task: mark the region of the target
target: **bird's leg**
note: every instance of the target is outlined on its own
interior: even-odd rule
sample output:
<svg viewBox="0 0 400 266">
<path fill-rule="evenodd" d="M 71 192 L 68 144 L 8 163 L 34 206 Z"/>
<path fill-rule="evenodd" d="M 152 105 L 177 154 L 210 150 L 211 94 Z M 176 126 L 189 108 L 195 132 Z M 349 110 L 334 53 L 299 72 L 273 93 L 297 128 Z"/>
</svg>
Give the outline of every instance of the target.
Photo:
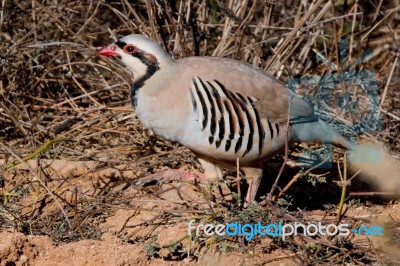
<svg viewBox="0 0 400 266">
<path fill-rule="evenodd" d="M 223 178 L 222 170 L 216 165 L 206 160 L 199 158 L 198 159 L 201 164 L 204 171 L 204 174 L 208 181 L 213 182 L 214 182 Z"/>
<path fill-rule="evenodd" d="M 198 158 L 198 159 L 201 164 L 204 171 L 204 174 L 208 182 L 211 183 L 218 181 L 223 179 L 223 174 L 221 169 L 219 166 L 208 161 L 200 158 Z M 222 182 L 218 186 L 219 190 L 218 192 L 225 200 L 229 201 L 233 199 L 232 193 L 231 192 L 227 184 Z"/>
<path fill-rule="evenodd" d="M 255 198 L 259 187 L 261 182 L 263 170 L 262 168 L 244 167 L 241 169 L 244 171 L 248 185 L 249 185 L 245 200 L 244 207 L 248 207 L 249 205 L 255 201 Z"/>
</svg>

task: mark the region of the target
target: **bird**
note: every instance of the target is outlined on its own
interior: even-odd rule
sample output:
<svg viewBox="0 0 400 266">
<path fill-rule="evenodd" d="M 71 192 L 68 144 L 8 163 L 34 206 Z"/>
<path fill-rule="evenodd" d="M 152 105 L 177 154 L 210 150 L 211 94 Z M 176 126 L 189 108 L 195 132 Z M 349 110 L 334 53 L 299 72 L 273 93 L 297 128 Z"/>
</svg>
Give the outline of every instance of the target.
<svg viewBox="0 0 400 266">
<path fill-rule="evenodd" d="M 301 142 L 316 142 L 335 145 L 354 153 L 359 157 L 364 153 L 360 146 L 350 142 L 337 131 L 317 116 L 312 105 L 265 71 L 247 63 L 232 59 L 215 57 L 199 56 L 187 57 L 176 60 L 155 41 L 141 34 L 130 34 L 98 50 L 98 55 L 114 57 L 122 61 L 133 74 L 133 81 L 130 97 L 137 116 L 144 126 L 151 129 L 155 134 L 165 139 L 180 143 L 196 155 L 204 171 L 205 177 L 210 183 L 223 178 L 222 168 L 236 168 L 238 160 L 240 170 L 244 175 L 248 183 L 248 188 L 244 203 L 248 205 L 254 202 L 263 174 L 263 164 L 285 148 L 286 143 Z"/>
</svg>

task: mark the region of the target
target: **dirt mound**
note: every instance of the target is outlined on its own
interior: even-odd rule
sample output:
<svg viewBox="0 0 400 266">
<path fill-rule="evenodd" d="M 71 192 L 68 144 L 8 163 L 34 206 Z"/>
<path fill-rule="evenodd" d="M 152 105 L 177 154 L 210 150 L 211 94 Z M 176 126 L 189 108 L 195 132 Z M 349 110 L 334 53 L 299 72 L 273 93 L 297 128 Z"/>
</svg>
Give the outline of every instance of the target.
<svg viewBox="0 0 400 266">
<path fill-rule="evenodd" d="M 111 235 L 104 235 L 102 240 L 84 240 L 77 242 L 65 244 L 57 246 L 49 237 L 43 236 L 26 236 L 20 233 L 4 231 L 0 233 L 1 243 L 0 253 L 2 266 L 11 265 L 88 265 L 145 265 L 148 257 L 141 247 L 122 243 L 121 240 Z"/>
</svg>

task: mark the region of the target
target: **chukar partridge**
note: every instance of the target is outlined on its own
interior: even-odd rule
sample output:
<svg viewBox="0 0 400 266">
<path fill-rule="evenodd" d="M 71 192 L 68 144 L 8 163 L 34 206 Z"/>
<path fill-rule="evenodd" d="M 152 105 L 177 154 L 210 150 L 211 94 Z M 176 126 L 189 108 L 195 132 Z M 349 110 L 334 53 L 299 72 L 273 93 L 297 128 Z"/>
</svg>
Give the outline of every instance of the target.
<svg viewBox="0 0 400 266">
<path fill-rule="evenodd" d="M 204 170 L 204 175 L 211 181 L 222 178 L 221 166 L 235 167 L 239 158 L 240 170 L 245 174 L 249 187 L 245 201 L 250 204 L 255 198 L 262 176 L 263 162 L 284 148 L 287 136 L 290 141 L 315 141 L 334 144 L 352 150 L 358 147 L 350 143 L 330 126 L 315 116 L 311 106 L 283 84 L 262 70 L 237 60 L 209 57 L 191 57 L 175 60 L 156 42 L 142 35 L 134 34 L 122 38 L 118 41 L 105 47 L 98 51 L 99 55 L 118 57 L 130 69 L 134 76 L 134 81 L 131 92 L 131 100 L 137 115 L 143 124 L 165 139 L 178 142 L 187 147 L 197 156 Z M 289 118 L 290 125 L 287 133 L 286 124 Z"/>
</svg>

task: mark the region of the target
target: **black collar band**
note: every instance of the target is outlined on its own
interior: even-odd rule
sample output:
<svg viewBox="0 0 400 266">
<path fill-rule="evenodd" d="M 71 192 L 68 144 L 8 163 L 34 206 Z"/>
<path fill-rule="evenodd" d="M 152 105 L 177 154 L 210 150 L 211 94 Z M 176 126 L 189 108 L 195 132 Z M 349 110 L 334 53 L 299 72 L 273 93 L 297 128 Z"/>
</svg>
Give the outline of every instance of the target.
<svg viewBox="0 0 400 266">
<path fill-rule="evenodd" d="M 137 105 L 137 101 L 138 99 L 137 94 L 139 90 L 145 83 L 154 73 L 160 69 L 159 66 L 158 61 L 150 63 L 147 58 L 142 54 L 141 53 L 132 54 L 132 55 L 140 59 L 147 67 L 146 73 L 141 77 L 132 85 L 131 92 L 131 101 L 134 107 L 138 106 Z"/>
</svg>

